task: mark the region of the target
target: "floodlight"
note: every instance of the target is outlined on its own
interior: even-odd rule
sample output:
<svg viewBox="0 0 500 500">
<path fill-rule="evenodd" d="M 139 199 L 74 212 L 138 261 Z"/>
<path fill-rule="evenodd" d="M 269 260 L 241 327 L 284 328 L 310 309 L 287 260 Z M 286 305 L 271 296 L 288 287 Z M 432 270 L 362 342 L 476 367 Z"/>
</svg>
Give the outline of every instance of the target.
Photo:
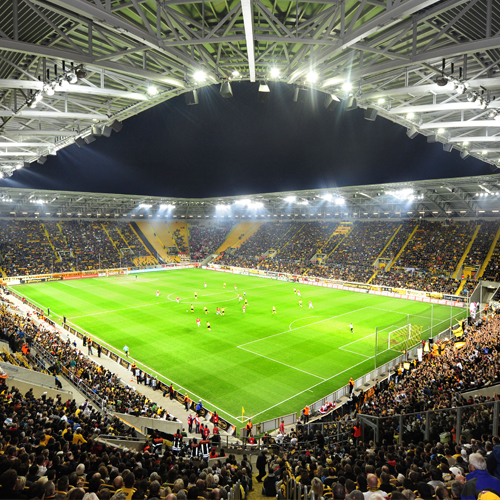
<svg viewBox="0 0 500 500">
<path fill-rule="evenodd" d="M 463 144 L 465 146 L 469 145 L 469 141 L 464 141 Z"/>
<path fill-rule="evenodd" d="M 409 119 L 410 120 L 415 118 L 415 114 L 413 112 L 409 112 L 407 115 L 407 119 Z"/>
<path fill-rule="evenodd" d="M 240 76 L 240 74 L 238 70 L 234 70 L 232 73 L 232 76 L 236 78 Z"/>
<path fill-rule="evenodd" d="M 327 193 L 321 197 L 323 198 L 323 199 L 327 201 L 332 201 L 333 197 L 332 195 L 333 194 Z"/>
<path fill-rule="evenodd" d="M 276 79 L 280 77 L 280 70 L 278 68 L 274 67 L 272 69 L 271 67 L 270 74 L 271 78 L 272 78 Z"/>
<path fill-rule="evenodd" d="M 314 71 L 310 71 L 307 75 L 306 80 L 308 83 L 312 83 L 313 84 L 317 82 L 319 77 L 317 73 Z"/>
<path fill-rule="evenodd" d="M 469 152 L 466 150 L 460 152 L 460 156 L 463 160 L 464 159 L 469 155 Z"/>
<path fill-rule="evenodd" d="M 61 79 L 58 83 L 59 88 L 56 87 L 57 90 L 59 90 L 63 91 L 68 90 L 69 86 L 69 82 L 65 79 Z"/>
<path fill-rule="evenodd" d="M 78 79 L 76 75 L 76 73 L 72 72 L 68 74 L 68 79 L 69 83 L 74 84 L 76 83 Z"/>
<path fill-rule="evenodd" d="M 48 96 L 53 96 L 55 92 L 54 93 L 54 88 L 50 85 L 46 87 L 45 92 Z"/>
<path fill-rule="evenodd" d="M 92 129 L 92 135 L 95 135 L 93 136 L 98 137 L 102 135 L 102 130 L 99 126 L 93 125 L 91 131 Z"/>
<path fill-rule="evenodd" d="M 488 151 L 487 150 L 483 150 L 481 154 L 483 155 L 487 155 L 488 153 Z"/>
<path fill-rule="evenodd" d="M 221 97 L 226 98 L 232 98 L 233 96 L 232 90 L 230 84 L 230 82 L 226 80 L 221 84 L 220 93 Z"/>
<path fill-rule="evenodd" d="M 24 167 L 22 166 L 26 167 L 26 163 L 29 167 L 30 164 L 26 162 L 23 163 L 25 164 L 18 164 L 16 165 L 16 169 L 18 169 L 18 170 L 22 168 Z"/>
<path fill-rule="evenodd" d="M 453 144 L 451 143 L 445 143 L 447 144 L 443 144 L 443 150 L 446 152 L 451 152 L 453 148 Z"/>
<path fill-rule="evenodd" d="M 75 143 L 76 143 L 78 147 L 82 147 L 85 143 L 84 139 L 80 137 L 76 137 L 78 138 L 75 138 Z"/>
<path fill-rule="evenodd" d="M 84 140 L 86 144 L 89 144 L 95 141 L 96 139 L 97 138 L 93 135 L 91 134 L 85 137 L 84 136 Z"/>
<path fill-rule="evenodd" d="M 349 96 L 349 98 L 345 101 L 345 110 L 347 111 L 351 111 L 356 109 L 357 107 L 357 100 L 353 96 Z"/>
<path fill-rule="evenodd" d="M 335 200 L 335 204 L 339 206 L 344 205 L 345 203 L 345 199 L 341 197 L 337 197 Z"/>
<path fill-rule="evenodd" d="M 351 82 L 347 81 L 348 82 L 343 83 L 342 88 L 342 90 L 346 92 L 350 92 L 351 91 L 353 87 Z"/>
<path fill-rule="evenodd" d="M 152 205 L 150 204 L 141 203 L 138 208 L 148 209 L 152 208 Z"/>
<path fill-rule="evenodd" d="M 219 210 L 227 208 L 225 207 L 227 206 L 222 204 L 218 204 L 215 206 L 216 210 Z"/>
<path fill-rule="evenodd" d="M 156 86 L 152 85 L 149 85 L 147 89 L 147 92 L 149 96 L 154 96 L 158 94 L 158 90 Z"/>
<path fill-rule="evenodd" d="M 441 135 L 445 133 L 446 130 L 443 128 L 439 128 L 437 132 L 437 133 Z"/>
<path fill-rule="evenodd" d="M 2 172 L 0 172 L 0 179 L 4 177 L 4 173 Z"/>
<path fill-rule="evenodd" d="M 193 75 L 194 80 L 198 83 L 203 83 L 206 79 L 206 74 L 204 71 L 198 70 L 200 71 L 196 71 Z"/>
<path fill-rule="evenodd" d="M 292 203 L 296 201 L 296 197 L 292 195 L 285 197 L 284 200 L 285 201 L 289 203 Z"/>
<path fill-rule="evenodd" d="M 384 104 L 386 102 L 384 98 L 379 98 L 377 102 L 380 105 Z"/>
</svg>

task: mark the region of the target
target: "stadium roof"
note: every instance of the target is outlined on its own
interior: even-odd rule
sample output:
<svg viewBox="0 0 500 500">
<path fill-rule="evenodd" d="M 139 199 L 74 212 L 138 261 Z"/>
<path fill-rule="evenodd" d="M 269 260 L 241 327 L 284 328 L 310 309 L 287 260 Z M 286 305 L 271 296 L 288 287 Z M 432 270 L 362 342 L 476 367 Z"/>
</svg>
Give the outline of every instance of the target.
<svg viewBox="0 0 500 500">
<path fill-rule="evenodd" d="M 8 176 L 25 162 L 38 161 L 81 138 L 92 140 L 91 132 L 101 134 L 104 127 L 125 119 L 180 94 L 203 86 L 234 80 L 266 81 L 279 80 L 304 89 L 314 88 L 325 93 L 332 106 L 330 95 L 344 101 L 345 108 L 370 108 L 367 117 L 373 120 L 377 114 L 408 128 L 408 135 L 425 134 L 430 142 L 442 142 L 445 148 L 458 148 L 464 157 L 471 154 L 493 165 L 500 164 L 500 57 L 500 4 L 493 0 L 305 0 L 292 2 L 277 0 L 13 0 L 0 3 L 0 170 Z M 199 82 L 200 72 L 204 73 L 205 81 Z"/>
<path fill-rule="evenodd" d="M 325 219 L 349 220 L 354 219 L 364 219 L 447 218 L 470 217 L 481 218 L 500 217 L 500 173 L 495 175 L 346 187 L 212 198 L 168 198 L 144 196 L 5 188 L 0 189 L 0 218 L 87 218 L 136 220 L 154 218 L 172 218 L 193 220 L 218 219 L 284 220 Z"/>
</svg>

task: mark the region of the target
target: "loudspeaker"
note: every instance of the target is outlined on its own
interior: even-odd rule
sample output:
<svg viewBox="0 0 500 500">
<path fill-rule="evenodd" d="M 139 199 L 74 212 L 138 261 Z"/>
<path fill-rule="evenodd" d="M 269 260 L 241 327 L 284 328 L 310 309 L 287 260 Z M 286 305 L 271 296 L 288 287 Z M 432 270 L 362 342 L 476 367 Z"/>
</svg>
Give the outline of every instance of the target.
<svg viewBox="0 0 500 500">
<path fill-rule="evenodd" d="M 92 135 L 94 135 L 96 137 L 100 137 L 102 135 L 102 131 L 100 127 L 95 125 L 93 126 L 92 127 Z"/>
<path fill-rule="evenodd" d="M 407 130 L 407 135 L 410 139 L 414 139 L 418 134 L 418 130 L 414 127 L 411 128 Z"/>
<path fill-rule="evenodd" d="M 197 91 L 195 88 L 194 90 L 185 93 L 185 101 L 186 105 L 196 105 L 199 103 Z"/>
<path fill-rule="evenodd" d="M 106 137 L 110 137 L 111 134 L 113 129 L 109 126 L 105 126 L 102 130 L 102 136 Z"/>
<path fill-rule="evenodd" d="M 224 98 L 232 98 L 233 96 L 232 90 L 230 85 L 229 81 L 226 81 L 222 83 L 220 91 L 220 95 Z"/>
<path fill-rule="evenodd" d="M 29 168 L 31 165 L 31 163 L 29 162 L 24 162 L 23 164 L 23 168 Z"/>
<path fill-rule="evenodd" d="M 75 139 L 75 143 L 79 146 L 77 147 L 82 147 L 85 143 L 84 139 L 80 137 L 79 137 Z"/>
<path fill-rule="evenodd" d="M 369 121 L 375 121 L 379 111 L 373 108 L 367 108 L 364 113 L 364 118 Z"/>
<path fill-rule="evenodd" d="M 117 120 L 114 120 L 112 124 L 110 125 L 112 129 L 116 132 L 119 132 L 123 127 L 123 123 Z"/>
<path fill-rule="evenodd" d="M 469 156 L 469 152 L 466 150 L 460 152 L 460 157 L 463 159 L 467 158 Z"/>
<path fill-rule="evenodd" d="M 357 99 L 352 96 L 351 96 L 345 101 L 345 109 L 346 111 L 350 111 L 356 109 L 357 107 Z"/>
<path fill-rule="evenodd" d="M 308 90 L 304 88 L 305 89 L 297 87 L 296 86 L 294 93 L 293 101 L 296 102 L 305 102 L 307 95 Z"/>
<path fill-rule="evenodd" d="M 42 165 L 46 162 L 47 158 L 46 156 L 41 156 L 37 161 L 37 163 Z"/>
<path fill-rule="evenodd" d="M 87 144 L 89 144 L 95 141 L 96 139 L 92 134 L 90 135 L 85 137 L 84 140 Z"/>
<path fill-rule="evenodd" d="M 429 135 L 431 136 L 427 136 L 427 143 L 436 143 L 437 141 L 437 136 L 435 135 Z"/>
<path fill-rule="evenodd" d="M 340 101 L 337 96 L 336 96 L 332 94 L 329 94 L 325 97 L 324 106 L 326 109 L 331 111 L 335 110 L 340 102 Z"/>
<path fill-rule="evenodd" d="M 453 148 L 453 144 L 451 143 L 445 143 L 447 144 L 443 144 L 443 150 L 446 152 L 451 152 Z"/>
</svg>

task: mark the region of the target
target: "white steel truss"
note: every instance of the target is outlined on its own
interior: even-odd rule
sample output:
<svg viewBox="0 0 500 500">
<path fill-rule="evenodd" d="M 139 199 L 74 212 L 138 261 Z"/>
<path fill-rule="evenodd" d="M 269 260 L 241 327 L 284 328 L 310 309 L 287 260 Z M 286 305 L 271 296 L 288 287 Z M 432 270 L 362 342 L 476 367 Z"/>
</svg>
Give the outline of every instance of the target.
<svg viewBox="0 0 500 500">
<path fill-rule="evenodd" d="M 201 86 L 233 79 L 270 81 L 270 69 L 280 70 L 278 80 L 330 94 L 384 117 L 445 146 L 446 150 L 453 147 L 496 166 L 500 164 L 500 3 L 494 0 L 229 0 L 225 2 L 205 0 L 13 0 L 0 3 L 0 168 L 7 176 L 23 163 L 35 161 L 93 133 L 93 127 L 102 128 L 132 116 L 173 97 Z M 79 67 L 78 80 L 48 91 L 47 84 Z M 194 74 L 202 69 L 208 77 L 202 85 L 194 81 Z M 305 75 L 313 69 L 320 77 L 311 85 Z M 39 93 L 36 109 L 27 107 Z M 8 147 L 7 141 L 20 146 Z"/>
</svg>

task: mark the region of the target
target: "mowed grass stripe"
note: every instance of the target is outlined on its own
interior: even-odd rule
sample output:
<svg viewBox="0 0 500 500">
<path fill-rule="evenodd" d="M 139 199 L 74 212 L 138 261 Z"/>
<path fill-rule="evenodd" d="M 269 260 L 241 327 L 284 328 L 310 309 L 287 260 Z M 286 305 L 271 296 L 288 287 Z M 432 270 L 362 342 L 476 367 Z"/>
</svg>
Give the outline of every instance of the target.
<svg viewBox="0 0 500 500">
<path fill-rule="evenodd" d="M 33 284 L 14 287 L 19 292 L 61 316 L 66 315 L 76 325 L 115 347 L 118 352 L 127 344 L 133 357 L 164 376 L 234 416 L 241 414 L 241 406 L 245 407 L 246 416 L 258 415 L 258 421 L 293 412 L 346 384 L 350 376 L 357 377 L 373 369 L 375 348 L 373 333 L 378 326 L 379 330 L 406 325 L 406 314 L 411 314 L 411 322 L 430 325 L 431 308 L 429 304 L 299 284 L 304 307 L 299 307 L 299 297 L 293 294 L 294 283 L 190 269 L 125 276 Z M 450 307 L 433 306 L 434 322 L 450 320 Z M 244 315 L 236 295 L 245 291 L 248 302 L 247 311 Z M 379 365 L 398 354 L 387 350 L 377 356 Z M 224 317 L 216 316 L 215 312 L 218 305 L 227 309 Z M 186 312 L 192 302 L 196 313 Z M 201 318 L 202 326 L 197 328 L 195 318 Z M 211 322 L 212 332 L 206 329 L 206 320 Z M 277 307 L 278 315 L 271 314 L 273 304 Z M 203 312 L 204 304 L 211 311 L 207 316 Z M 354 336 L 347 326 L 353 321 Z M 313 301 L 314 309 L 308 309 L 309 300 Z M 175 300 L 178 295 L 182 301 L 179 305 Z M 155 297 L 158 288 L 161 297 Z M 234 283 L 239 286 L 235 294 Z"/>
</svg>

